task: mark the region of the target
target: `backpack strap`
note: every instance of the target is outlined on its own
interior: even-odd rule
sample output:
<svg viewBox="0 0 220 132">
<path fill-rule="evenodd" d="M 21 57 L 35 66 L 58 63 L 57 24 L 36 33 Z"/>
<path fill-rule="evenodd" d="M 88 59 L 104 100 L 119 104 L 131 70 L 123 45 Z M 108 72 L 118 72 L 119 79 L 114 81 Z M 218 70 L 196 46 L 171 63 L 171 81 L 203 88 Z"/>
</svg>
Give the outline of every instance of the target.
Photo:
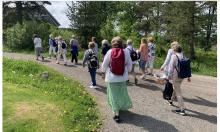
<svg viewBox="0 0 220 132">
<path fill-rule="evenodd" d="M 178 67 L 180 62 L 180 61 L 178 56 L 175 54 L 177 58 L 178 62 Z M 176 65 L 175 67 L 176 70 L 179 74 L 179 70 L 178 72 Z"/>
</svg>

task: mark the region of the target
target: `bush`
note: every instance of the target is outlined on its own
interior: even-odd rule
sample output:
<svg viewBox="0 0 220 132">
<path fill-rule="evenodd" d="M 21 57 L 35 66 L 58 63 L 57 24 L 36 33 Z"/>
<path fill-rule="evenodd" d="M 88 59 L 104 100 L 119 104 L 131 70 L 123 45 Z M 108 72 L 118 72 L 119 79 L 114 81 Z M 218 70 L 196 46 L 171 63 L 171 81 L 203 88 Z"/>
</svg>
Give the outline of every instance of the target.
<svg viewBox="0 0 220 132">
<path fill-rule="evenodd" d="M 12 27 L 8 28 L 4 31 L 4 41 L 3 45 L 7 48 L 13 51 L 24 50 L 33 50 L 34 48 L 34 46 L 32 38 L 33 34 L 37 33 L 40 37 L 42 40 L 42 45 L 44 49 L 48 49 L 49 45 L 48 44 L 49 35 L 52 34 L 54 35 L 52 36 L 62 36 L 65 41 L 66 39 L 67 44 L 69 44 L 69 41 L 73 33 L 70 31 L 59 29 L 54 26 L 47 23 L 38 22 L 34 21 L 27 21 L 22 24 L 24 25 L 17 24 Z"/>
</svg>

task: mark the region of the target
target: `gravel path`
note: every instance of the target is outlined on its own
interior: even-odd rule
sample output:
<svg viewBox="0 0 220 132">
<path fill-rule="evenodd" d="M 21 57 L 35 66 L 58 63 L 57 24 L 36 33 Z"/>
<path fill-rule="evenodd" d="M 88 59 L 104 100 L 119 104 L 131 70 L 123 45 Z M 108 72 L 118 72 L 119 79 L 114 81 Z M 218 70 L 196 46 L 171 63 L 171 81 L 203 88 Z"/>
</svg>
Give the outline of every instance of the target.
<svg viewBox="0 0 220 132">
<path fill-rule="evenodd" d="M 122 123 L 116 124 L 112 119 L 112 113 L 110 108 L 107 103 L 106 93 L 106 89 L 104 81 L 99 74 L 97 77 L 97 82 L 101 89 L 90 89 L 88 88 L 90 81 L 89 72 L 88 74 L 87 68 L 83 68 L 80 64 L 76 66 L 68 62 L 68 66 L 64 67 L 62 63 L 60 65 L 56 64 L 54 59 L 46 59 L 44 62 L 38 61 L 41 64 L 45 65 L 74 79 L 82 83 L 86 88 L 91 95 L 95 97 L 99 107 L 103 121 L 103 125 L 101 126 L 100 131 L 105 132 L 141 132 L 145 131 L 154 132 L 175 132 L 179 131 L 184 132 L 217 132 L 217 78 L 207 76 L 193 75 L 191 83 L 184 81 L 181 87 L 184 98 L 186 109 L 187 107 L 187 116 L 181 116 L 170 111 L 176 108 L 171 106 L 170 106 L 163 100 L 161 90 L 161 86 L 154 83 L 150 78 L 145 81 L 139 80 L 139 84 L 135 86 L 132 79 L 128 87 L 128 91 L 133 103 L 133 108 L 128 111 L 121 113 Z M 3 56 L 10 58 L 26 60 L 34 60 L 34 56 L 25 54 L 9 53 L 4 53 Z M 173 104 L 177 105 L 177 101 Z"/>
</svg>

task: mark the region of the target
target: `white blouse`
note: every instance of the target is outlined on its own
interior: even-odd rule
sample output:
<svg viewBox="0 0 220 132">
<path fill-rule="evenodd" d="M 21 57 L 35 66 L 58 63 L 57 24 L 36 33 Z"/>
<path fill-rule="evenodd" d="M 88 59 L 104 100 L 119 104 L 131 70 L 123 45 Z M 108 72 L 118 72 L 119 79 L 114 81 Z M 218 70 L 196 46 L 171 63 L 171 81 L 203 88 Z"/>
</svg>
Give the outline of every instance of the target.
<svg viewBox="0 0 220 132">
<path fill-rule="evenodd" d="M 110 65 L 111 50 L 112 52 L 111 48 L 106 54 L 104 58 L 104 60 L 102 64 L 101 70 L 106 73 L 105 76 L 105 82 L 123 82 L 128 80 L 128 71 L 129 73 L 132 69 L 132 62 L 129 51 L 125 49 L 123 50 L 125 55 L 125 68 L 123 76 L 114 75 L 110 70 L 109 63 Z"/>
</svg>

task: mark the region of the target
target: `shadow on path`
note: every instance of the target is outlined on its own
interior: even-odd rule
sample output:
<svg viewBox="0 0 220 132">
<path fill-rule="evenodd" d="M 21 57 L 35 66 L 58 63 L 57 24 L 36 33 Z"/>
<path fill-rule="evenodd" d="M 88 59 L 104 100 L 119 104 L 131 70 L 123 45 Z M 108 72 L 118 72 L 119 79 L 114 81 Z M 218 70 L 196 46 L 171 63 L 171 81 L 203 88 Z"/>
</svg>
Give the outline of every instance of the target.
<svg viewBox="0 0 220 132">
<path fill-rule="evenodd" d="M 135 126 L 143 128 L 143 129 L 148 131 L 151 132 L 165 132 L 163 131 L 172 132 L 178 132 L 178 131 L 173 125 L 166 122 L 155 119 L 149 116 L 144 115 L 140 115 L 129 111 L 123 111 L 119 114 L 121 115 L 122 123 L 131 124 L 135 125 Z"/>
<path fill-rule="evenodd" d="M 193 117 L 196 118 L 203 120 L 205 120 L 213 124 L 217 124 L 217 116 L 213 115 L 209 115 L 195 111 L 187 109 L 185 110 L 194 113 L 192 114 L 187 113 L 187 116 Z"/>
<path fill-rule="evenodd" d="M 40 62 L 47 62 L 48 63 L 52 61 L 49 60 L 45 60 L 45 59 L 42 61 Z"/>
<path fill-rule="evenodd" d="M 198 98 L 196 99 L 185 98 L 184 96 L 184 101 L 199 105 L 201 105 L 211 107 L 217 107 L 217 103 L 213 102 L 212 102 L 201 97 L 195 96 Z"/>
<path fill-rule="evenodd" d="M 107 88 L 105 86 L 97 85 L 99 88 L 94 89 L 105 94 L 107 94 Z"/>
<path fill-rule="evenodd" d="M 137 84 L 136 86 L 142 88 L 148 89 L 154 91 L 161 91 L 161 88 L 157 86 L 153 85 L 145 84 L 139 83 L 141 84 Z"/>
<path fill-rule="evenodd" d="M 65 66 L 67 67 L 75 67 L 77 66 L 73 65 L 68 64 L 68 65 Z"/>
<path fill-rule="evenodd" d="M 187 115 L 186 116 L 197 118 L 203 120 L 205 120 L 213 124 L 217 124 L 217 116 L 213 115 L 209 115 L 196 111 L 188 109 L 186 109 L 186 113 Z M 179 108 L 175 105 L 172 106 L 177 108 Z M 192 112 L 190 113 L 189 113 L 187 112 Z M 190 114 L 192 113 L 193 113 L 194 114 Z"/>
</svg>

